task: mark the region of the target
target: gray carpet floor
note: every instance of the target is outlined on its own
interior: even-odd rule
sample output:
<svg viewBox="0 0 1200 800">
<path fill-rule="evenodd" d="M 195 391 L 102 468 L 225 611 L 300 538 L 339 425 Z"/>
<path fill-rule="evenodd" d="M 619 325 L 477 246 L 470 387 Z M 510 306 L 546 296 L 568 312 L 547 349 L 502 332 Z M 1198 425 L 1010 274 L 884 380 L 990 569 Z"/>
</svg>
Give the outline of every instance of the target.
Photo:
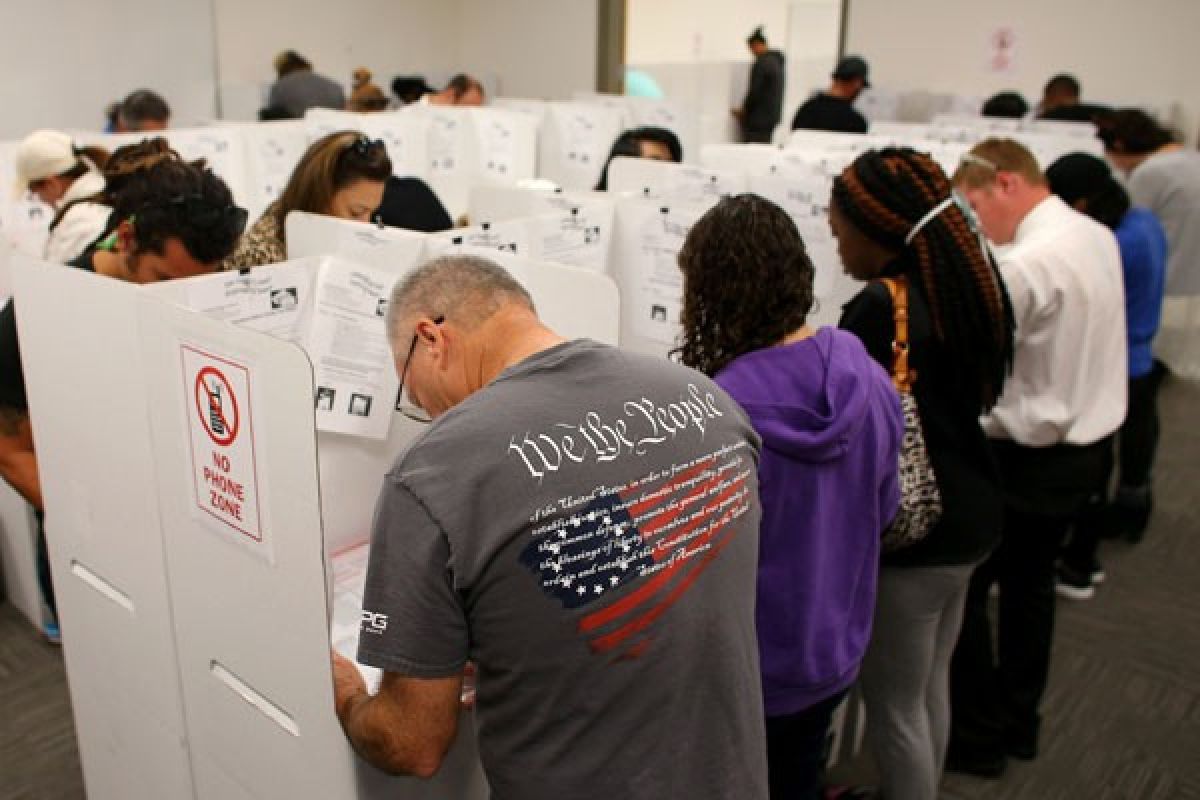
<svg viewBox="0 0 1200 800">
<path fill-rule="evenodd" d="M 1164 430 L 1156 476 L 1156 514 L 1143 544 L 1106 543 L 1100 555 L 1109 576 L 1092 601 L 1060 601 L 1052 676 L 1045 700 L 1042 752 L 1034 763 L 1014 762 L 1002 779 L 995 782 L 948 775 L 941 795 L 951 800 L 1200 800 L 1200 503 L 1200 427 L 1195 423 L 1200 406 L 1200 385 L 1169 380 L 1161 396 Z M 85 797 L 60 650 L 44 643 L 10 605 L 0 605 L 0 800 L 65 800 Z M 873 772 L 868 755 L 838 769 L 837 778 L 869 783 Z"/>
</svg>

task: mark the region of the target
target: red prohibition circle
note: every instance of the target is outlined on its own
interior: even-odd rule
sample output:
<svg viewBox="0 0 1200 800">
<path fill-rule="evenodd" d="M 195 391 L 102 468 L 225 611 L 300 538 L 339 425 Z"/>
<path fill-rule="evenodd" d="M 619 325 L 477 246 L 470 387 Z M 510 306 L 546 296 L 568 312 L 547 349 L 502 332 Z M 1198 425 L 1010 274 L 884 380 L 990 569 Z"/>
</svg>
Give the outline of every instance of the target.
<svg viewBox="0 0 1200 800">
<path fill-rule="evenodd" d="M 195 398 L 197 412 L 207 434 L 218 446 L 227 447 L 236 439 L 240 424 L 240 415 L 236 397 L 228 380 L 219 370 L 211 366 L 206 366 L 197 373 L 195 384 Z M 206 382 L 209 377 L 214 378 L 225 388 L 233 414 L 227 415 L 224 407 L 215 401 L 217 397 Z M 218 434 L 214 429 L 214 415 L 224 434 Z"/>
</svg>

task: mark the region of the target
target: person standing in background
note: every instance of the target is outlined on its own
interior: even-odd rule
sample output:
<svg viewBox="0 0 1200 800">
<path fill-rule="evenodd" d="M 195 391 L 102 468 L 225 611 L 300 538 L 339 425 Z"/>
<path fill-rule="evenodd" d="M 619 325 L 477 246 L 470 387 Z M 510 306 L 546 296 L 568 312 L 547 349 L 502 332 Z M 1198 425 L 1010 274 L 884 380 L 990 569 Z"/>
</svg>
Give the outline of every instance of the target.
<svg viewBox="0 0 1200 800">
<path fill-rule="evenodd" d="M 977 215 L 982 231 L 997 245 L 1010 245 L 998 263 L 1009 294 L 1016 326 L 1013 374 L 983 423 L 999 465 L 1004 493 L 1004 518 L 1000 544 L 972 575 L 962 629 L 952 663 L 952 730 L 946 769 L 993 777 L 1004 771 L 1008 756 L 1031 761 L 1038 753 L 1041 717 L 1039 707 L 1048 679 L 1054 632 L 1056 562 L 1070 526 L 1103 479 L 1115 432 L 1126 415 L 1126 330 L 1120 255 L 1113 232 L 1053 196 L 1032 152 L 1012 139 L 990 138 L 966 153 L 952 180 Z M 993 648 L 988 594 L 993 583 L 998 585 L 997 647 Z"/>
<path fill-rule="evenodd" d="M 684 277 L 683 338 L 677 354 L 681 362 L 711 376 L 745 411 L 763 442 L 759 471 L 763 517 L 760 525 L 756 613 L 768 754 L 771 800 L 814 800 L 818 797 L 824 750 L 832 715 L 856 678 L 871 633 L 881 533 L 894 517 L 899 500 L 897 463 L 904 427 L 900 402 L 887 375 L 854 335 L 828 326 L 815 331 L 806 321 L 813 304 L 813 265 L 794 222 L 780 207 L 754 194 L 723 199 L 692 226 L 678 259 Z"/>
<path fill-rule="evenodd" d="M 785 57 L 778 51 L 769 49 L 761 25 L 747 38 L 747 44 L 755 59 L 751 69 L 748 88 L 741 108 L 732 111 L 741 126 L 742 141 L 746 143 L 771 143 L 773 133 L 781 118 L 785 81 Z"/>
<path fill-rule="evenodd" d="M 839 326 L 856 334 L 874 359 L 891 372 L 897 352 L 896 304 L 902 307 L 907 324 L 907 340 L 901 348 L 916 378 L 911 390 L 942 504 L 942 514 L 923 539 L 883 554 L 871 642 L 864 660 L 861 683 L 868 716 L 867 736 L 879 771 L 881 795 L 889 800 L 931 800 L 937 795 L 950 729 L 949 671 L 972 573 L 1000 541 L 1003 504 L 999 472 L 979 417 L 996 403 L 1013 361 L 1013 319 L 1004 284 L 954 196 L 944 171 L 929 155 L 906 148 L 891 148 L 862 154 L 833 181 L 829 220 L 846 272 L 868 284 L 845 306 Z M 905 290 L 895 305 L 885 279 Z"/>
<path fill-rule="evenodd" d="M 341 110 L 347 106 L 342 86 L 329 78 L 314 72 L 312 66 L 308 60 L 293 50 L 286 50 L 275 57 L 274 65 L 278 78 L 271 88 L 268 97 L 268 109 L 288 118 L 302 118 L 309 108 L 323 108 Z"/>
<path fill-rule="evenodd" d="M 840 60 L 831 76 L 832 82 L 828 91 L 816 93 L 797 110 L 792 122 L 792 129 L 809 129 L 853 133 L 866 133 L 868 129 L 867 119 L 852 106 L 854 102 L 864 89 L 870 87 L 868 63 L 862 58 L 857 56 L 849 56 Z"/>
<path fill-rule="evenodd" d="M 1100 535 L 1111 531 L 1138 540 L 1142 535 L 1150 510 L 1152 468 L 1158 439 L 1157 391 L 1161 376 L 1154 368 L 1152 344 L 1161 320 L 1167 252 L 1167 238 L 1158 220 L 1149 209 L 1132 207 L 1129 195 L 1113 176 L 1106 161 L 1084 153 L 1072 153 L 1057 160 L 1046 172 L 1051 190 L 1068 204 L 1114 231 L 1120 250 L 1124 281 L 1128 347 L 1128 411 L 1117 436 L 1120 468 L 1115 502 L 1108 504 L 1108 473 L 1086 510 L 1077 521 L 1059 567 L 1057 593 L 1073 599 L 1088 599 L 1105 575 L 1096 557 Z"/>
</svg>

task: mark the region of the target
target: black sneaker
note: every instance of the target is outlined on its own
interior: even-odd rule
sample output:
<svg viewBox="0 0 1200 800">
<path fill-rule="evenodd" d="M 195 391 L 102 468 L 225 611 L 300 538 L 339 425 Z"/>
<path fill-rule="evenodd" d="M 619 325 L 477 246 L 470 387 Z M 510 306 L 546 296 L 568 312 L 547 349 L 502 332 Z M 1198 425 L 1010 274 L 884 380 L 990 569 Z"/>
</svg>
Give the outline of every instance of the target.
<svg viewBox="0 0 1200 800">
<path fill-rule="evenodd" d="M 1094 596 L 1095 591 L 1091 571 L 1079 571 L 1066 564 L 1060 564 L 1057 571 L 1056 587 L 1056 594 L 1066 598 L 1076 600 L 1086 600 Z"/>
<path fill-rule="evenodd" d="M 987 755 L 983 754 L 971 754 L 957 752 L 952 747 L 947 756 L 944 771 L 970 775 L 987 779 L 999 779 L 1006 770 L 1008 761 L 1004 754 Z"/>
</svg>

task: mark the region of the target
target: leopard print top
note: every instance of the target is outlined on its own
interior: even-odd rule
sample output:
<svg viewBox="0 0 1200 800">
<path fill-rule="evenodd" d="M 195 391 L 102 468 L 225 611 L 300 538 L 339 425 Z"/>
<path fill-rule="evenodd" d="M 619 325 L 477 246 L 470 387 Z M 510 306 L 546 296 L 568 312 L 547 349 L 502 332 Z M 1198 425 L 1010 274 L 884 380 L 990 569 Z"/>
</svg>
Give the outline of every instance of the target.
<svg viewBox="0 0 1200 800">
<path fill-rule="evenodd" d="M 285 244 L 276 213 L 277 207 L 273 204 L 263 214 L 243 235 L 234 251 L 221 265 L 221 270 L 236 270 L 285 261 L 287 257 Z"/>
</svg>

